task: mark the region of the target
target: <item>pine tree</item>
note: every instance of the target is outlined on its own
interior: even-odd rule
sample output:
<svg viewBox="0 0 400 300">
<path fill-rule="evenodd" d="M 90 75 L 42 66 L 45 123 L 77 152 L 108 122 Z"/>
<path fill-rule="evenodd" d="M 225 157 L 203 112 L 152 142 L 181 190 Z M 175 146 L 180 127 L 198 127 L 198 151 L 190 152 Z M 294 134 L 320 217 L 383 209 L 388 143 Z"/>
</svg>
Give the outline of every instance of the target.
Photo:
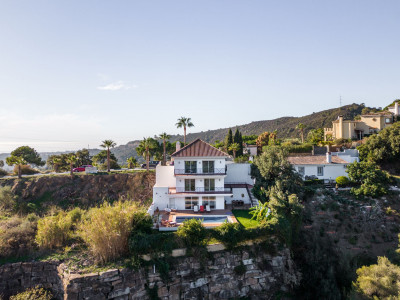
<svg viewBox="0 0 400 300">
<path fill-rule="evenodd" d="M 229 150 L 230 146 L 233 142 L 233 138 L 232 131 L 233 130 L 229 129 L 228 134 L 225 138 L 225 147 L 228 153 L 228 154 L 232 154 L 233 152 Z"/>
<path fill-rule="evenodd" d="M 243 154 L 243 140 L 241 134 L 238 129 L 236 129 L 233 140 L 233 142 L 238 144 L 239 146 L 239 148 L 236 153 L 236 156 L 242 156 Z"/>
</svg>

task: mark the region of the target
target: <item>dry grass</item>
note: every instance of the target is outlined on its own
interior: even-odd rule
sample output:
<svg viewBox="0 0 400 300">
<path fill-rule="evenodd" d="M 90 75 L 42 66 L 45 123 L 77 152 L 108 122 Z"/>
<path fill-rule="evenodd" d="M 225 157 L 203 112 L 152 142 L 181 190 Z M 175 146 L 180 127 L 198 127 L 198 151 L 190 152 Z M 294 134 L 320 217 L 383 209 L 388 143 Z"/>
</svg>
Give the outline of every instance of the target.
<svg viewBox="0 0 400 300">
<path fill-rule="evenodd" d="M 96 260 L 103 263 L 116 259 L 128 253 L 128 239 L 131 232 L 134 213 L 141 209 L 135 203 L 127 201 L 126 202 L 118 201 L 113 205 L 105 203 L 99 207 L 90 209 L 86 219 L 81 223 L 78 235 L 85 241 Z"/>
</svg>

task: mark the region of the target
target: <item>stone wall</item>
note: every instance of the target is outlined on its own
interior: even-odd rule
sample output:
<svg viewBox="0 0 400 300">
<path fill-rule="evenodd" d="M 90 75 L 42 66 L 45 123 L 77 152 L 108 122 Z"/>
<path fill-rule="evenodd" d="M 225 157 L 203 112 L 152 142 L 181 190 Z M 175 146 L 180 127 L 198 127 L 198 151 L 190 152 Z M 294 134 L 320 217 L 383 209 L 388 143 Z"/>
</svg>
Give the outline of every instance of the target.
<svg viewBox="0 0 400 300">
<path fill-rule="evenodd" d="M 38 286 L 51 290 L 54 295 L 57 299 L 62 299 L 64 293 L 62 283 L 59 276 L 60 271 L 63 272 L 59 268 L 60 262 L 26 262 L 24 263 L 19 263 L 7 264 L 0 267 L 0 296 L 3 296 L 6 300 L 10 296 L 26 290 L 26 289 Z"/>
<path fill-rule="evenodd" d="M 69 274 L 65 265 L 61 264 L 57 267 L 56 263 L 27 263 L 7 265 L 0 267 L 0 282 L 5 283 L 0 285 L 0 293 L 9 294 L 23 289 L 38 284 L 53 290 L 59 300 L 63 298 L 68 300 L 89 299 L 153 299 L 151 293 L 158 294 L 159 298 L 164 300 L 183 299 L 226 299 L 249 296 L 253 299 L 266 299 L 273 298 L 274 294 L 280 290 L 287 291 L 299 283 L 299 275 L 295 270 L 288 250 L 283 250 L 273 256 L 258 252 L 256 256 L 251 249 L 235 252 L 223 251 L 211 254 L 208 259 L 204 261 L 191 257 L 173 258 L 168 276 L 168 283 L 162 280 L 156 266 L 136 271 L 125 269 L 114 269 L 99 273 L 85 274 Z"/>
</svg>

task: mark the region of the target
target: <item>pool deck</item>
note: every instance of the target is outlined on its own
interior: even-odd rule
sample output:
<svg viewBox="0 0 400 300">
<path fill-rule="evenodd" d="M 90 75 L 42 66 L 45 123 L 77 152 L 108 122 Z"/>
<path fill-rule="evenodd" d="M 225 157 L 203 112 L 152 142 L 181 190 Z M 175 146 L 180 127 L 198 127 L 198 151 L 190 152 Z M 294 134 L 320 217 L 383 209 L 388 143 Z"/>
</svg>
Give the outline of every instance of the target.
<svg viewBox="0 0 400 300">
<path fill-rule="evenodd" d="M 173 211 L 169 213 L 165 212 L 160 212 L 160 224 L 159 231 L 176 231 L 180 225 L 176 224 L 172 225 L 169 223 L 174 221 L 175 217 L 180 216 L 194 216 L 198 217 L 205 216 L 217 216 L 217 215 L 221 216 L 223 215 L 229 217 L 229 221 L 233 223 L 237 223 L 238 222 L 235 217 L 232 213 L 231 209 L 217 209 L 210 212 L 195 212 L 191 210 L 179 210 Z M 206 228 L 213 228 L 221 225 L 223 223 L 207 223 Z"/>
</svg>

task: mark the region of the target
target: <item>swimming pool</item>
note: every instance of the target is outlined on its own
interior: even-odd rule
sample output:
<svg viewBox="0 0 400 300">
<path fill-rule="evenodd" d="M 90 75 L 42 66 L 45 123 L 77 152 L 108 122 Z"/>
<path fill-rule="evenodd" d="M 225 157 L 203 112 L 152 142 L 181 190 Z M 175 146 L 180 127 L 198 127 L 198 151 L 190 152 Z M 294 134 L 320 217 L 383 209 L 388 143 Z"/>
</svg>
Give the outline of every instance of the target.
<svg viewBox="0 0 400 300">
<path fill-rule="evenodd" d="M 202 220 L 202 223 L 223 223 L 226 221 L 230 222 L 229 221 L 228 216 L 224 215 L 215 215 L 213 216 L 176 216 L 175 221 L 177 223 L 182 223 L 186 220 L 193 219 Z"/>
</svg>

